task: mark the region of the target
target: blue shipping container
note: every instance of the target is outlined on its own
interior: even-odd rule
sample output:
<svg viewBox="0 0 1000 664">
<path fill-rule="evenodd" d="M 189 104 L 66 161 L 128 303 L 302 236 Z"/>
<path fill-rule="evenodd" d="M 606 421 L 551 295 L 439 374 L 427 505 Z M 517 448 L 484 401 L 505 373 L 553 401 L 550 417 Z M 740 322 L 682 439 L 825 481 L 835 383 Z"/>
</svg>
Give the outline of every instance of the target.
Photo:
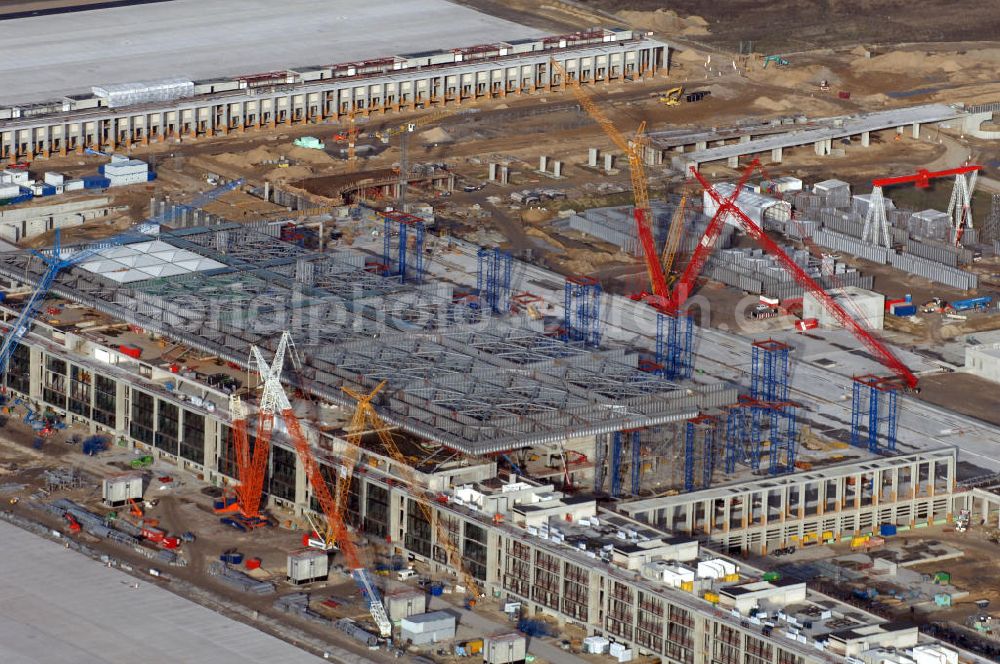
<svg viewBox="0 0 1000 664">
<path fill-rule="evenodd" d="M 110 181 L 108 178 L 100 176 L 84 176 L 82 179 L 85 189 L 99 189 L 108 188 L 110 185 Z"/>
<path fill-rule="evenodd" d="M 13 205 L 28 201 L 29 201 L 33 198 L 33 194 L 29 191 L 28 193 L 23 193 L 19 195 L 2 202 L 3 204 L 8 205 Z"/>
<path fill-rule="evenodd" d="M 156 173 L 152 171 L 148 171 L 148 174 L 147 181 L 154 181 L 156 178 Z"/>
<path fill-rule="evenodd" d="M 41 187 L 41 196 L 50 196 L 56 194 L 56 187 L 52 185 L 48 184 L 43 184 Z"/>
<path fill-rule="evenodd" d="M 971 298 L 954 301 L 950 304 L 955 311 L 961 311 L 979 308 L 987 308 L 992 302 L 992 296 L 983 296 L 979 297 Z"/>
<path fill-rule="evenodd" d="M 902 304 L 892 306 L 891 313 L 896 316 L 911 316 L 915 315 L 917 311 L 915 305 L 909 304 L 904 305 Z"/>
<path fill-rule="evenodd" d="M 897 533 L 897 526 L 894 524 L 882 524 L 880 527 L 880 534 L 882 537 L 895 536 Z"/>
<path fill-rule="evenodd" d="M 103 176 L 105 175 L 105 165 L 100 165 L 98 168 L 98 172 Z"/>
</svg>

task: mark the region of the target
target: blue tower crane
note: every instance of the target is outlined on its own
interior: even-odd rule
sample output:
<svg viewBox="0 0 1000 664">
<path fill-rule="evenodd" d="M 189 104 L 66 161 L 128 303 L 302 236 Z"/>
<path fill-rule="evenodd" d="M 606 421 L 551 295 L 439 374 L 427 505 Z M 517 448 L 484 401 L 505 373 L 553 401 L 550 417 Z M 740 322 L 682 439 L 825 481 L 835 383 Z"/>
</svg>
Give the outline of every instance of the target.
<svg viewBox="0 0 1000 664">
<path fill-rule="evenodd" d="M 183 208 L 200 208 L 223 194 L 236 188 L 242 184 L 243 180 L 235 180 L 201 195 L 186 206 L 176 206 L 161 214 L 138 223 L 122 233 L 105 240 L 99 241 L 80 249 L 63 249 L 57 232 L 52 250 L 43 252 L 33 251 L 47 266 L 45 273 L 6 335 L 0 348 L 0 375 L 5 374 L 10 359 L 19 342 L 27 332 L 31 321 L 60 272 L 82 262 L 104 249 L 132 242 L 147 240 L 158 231 L 160 225 L 170 220 Z"/>
</svg>

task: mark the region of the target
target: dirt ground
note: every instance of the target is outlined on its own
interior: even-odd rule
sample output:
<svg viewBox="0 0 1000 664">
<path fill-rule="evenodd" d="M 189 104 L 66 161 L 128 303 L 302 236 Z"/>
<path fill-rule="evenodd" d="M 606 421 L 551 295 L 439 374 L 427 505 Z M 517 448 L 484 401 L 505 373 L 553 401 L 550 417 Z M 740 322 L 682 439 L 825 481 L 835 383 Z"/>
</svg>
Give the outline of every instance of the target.
<svg viewBox="0 0 1000 664">
<path fill-rule="evenodd" d="M 736 47 L 741 40 L 754 41 L 758 50 L 798 50 L 863 43 L 891 43 L 969 39 L 991 39 L 1000 32 L 1000 3 L 995 0 L 934 0 L 915 13 L 912 4 L 901 0 L 791 0 L 762 4 L 747 0 L 729 0 L 723 3 L 705 3 L 698 0 L 674 0 L 667 11 L 659 0 L 580 0 L 585 6 L 642 20 L 642 26 L 657 30 L 677 30 L 683 35 L 695 36 L 709 43 Z M 691 31 L 692 26 L 702 27 L 703 31 Z"/>
<path fill-rule="evenodd" d="M 30 444 L 34 437 L 29 428 L 20 421 L 24 407 L 18 407 L 4 420 L 0 434 L 0 485 L 25 484 L 25 489 L 3 493 L 3 508 L 56 529 L 132 567 L 144 582 L 153 582 L 195 601 L 312 651 L 321 653 L 323 643 L 332 643 L 374 660 L 392 661 L 393 657 L 385 652 L 367 650 L 328 627 L 280 612 L 271 605 L 277 596 L 302 591 L 310 593 L 310 607 L 329 619 L 348 617 L 364 624 L 371 620 L 355 584 L 344 571 L 332 570 L 329 580 L 297 587 L 285 581 L 286 554 L 301 546 L 302 524 L 285 514 L 273 513 L 277 526 L 246 534 L 221 524 L 210 507 L 216 490 L 169 465 L 156 464 L 145 472 L 146 500 L 158 499 L 157 506 L 144 508 L 145 516 L 159 520 L 159 527 L 172 535 L 193 531 L 197 540 L 181 544 L 180 553 L 189 565 L 182 567 L 159 565 L 132 551 L 85 534 L 69 535 L 64 522 L 28 507 L 28 496 L 44 487 L 43 470 L 73 466 L 83 471 L 88 481 L 79 488 L 54 491 L 45 501 L 66 497 L 103 516 L 110 510 L 100 503 L 100 479 L 125 471 L 136 452 L 116 446 L 95 457 L 82 455 L 79 444 L 67 443 L 74 434 L 87 435 L 71 429 L 59 431 L 47 438 L 40 450 Z M 234 548 L 248 557 L 261 557 L 261 569 L 250 574 L 255 578 L 274 581 L 279 589 L 276 595 L 257 596 L 236 592 L 207 574 L 207 566 L 224 551 Z M 378 584 L 390 589 L 404 588 L 403 583 L 381 577 Z M 155 581 L 144 572 L 153 564 L 166 574 Z M 120 517 L 137 522 L 126 507 L 117 509 Z M 374 568 L 377 546 L 365 546 Z M 168 488 L 159 478 L 168 476 L 180 482 Z M 332 567 L 342 569 L 339 556 L 332 561 Z M 8 500 L 16 496 L 21 501 L 13 505 Z M 257 618 L 250 617 L 250 611 L 257 611 Z"/>
</svg>

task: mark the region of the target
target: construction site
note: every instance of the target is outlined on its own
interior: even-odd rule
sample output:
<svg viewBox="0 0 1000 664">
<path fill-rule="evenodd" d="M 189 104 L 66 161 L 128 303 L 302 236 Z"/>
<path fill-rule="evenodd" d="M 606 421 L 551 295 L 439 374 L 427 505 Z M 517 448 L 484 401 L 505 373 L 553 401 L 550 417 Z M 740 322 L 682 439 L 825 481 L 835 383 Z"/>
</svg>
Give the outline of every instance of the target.
<svg viewBox="0 0 1000 664">
<path fill-rule="evenodd" d="M 829 32 L 788 8 L 800 30 L 781 36 L 706 8 L 705 18 L 633 3 L 416 0 L 408 3 L 293 0 L 280 9 L 256 0 L 237 13 L 219 0 L 165 0 L 150 3 L 20 2 L 0 9 L 19 57 L 0 66 L 0 525 L 12 575 L 0 585 L 10 607 L 0 625 L 0 660 L 122 662 L 135 658 L 138 643 L 148 661 L 352 661 L 725 664 L 983 664 L 1000 660 L 1000 569 L 1000 81 L 1000 47 L 969 26 L 916 42 L 858 44 L 866 29 L 833 11 Z M 110 24 L 120 29 L 95 51 L 92 36 Z"/>
</svg>

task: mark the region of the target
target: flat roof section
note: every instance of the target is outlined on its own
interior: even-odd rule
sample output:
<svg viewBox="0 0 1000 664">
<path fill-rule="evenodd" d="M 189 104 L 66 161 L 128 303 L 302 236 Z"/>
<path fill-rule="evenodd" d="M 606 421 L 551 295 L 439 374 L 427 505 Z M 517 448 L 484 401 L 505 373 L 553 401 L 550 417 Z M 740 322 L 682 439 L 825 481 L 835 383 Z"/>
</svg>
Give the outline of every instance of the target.
<svg viewBox="0 0 1000 664">
<path fill-rule="evenodd" d="M 324 661 L 283 641 L 171 593 L 149 581 L 138 579 L 0 520 L 0 533 L 7 573 L 0 577 L 0 602 L 5 607 L 0 617 L 0 660 L 9 664 L 36 662 L 95 662 L 131 664 L 138 661 L 198 662 L 202 664 L 244 662 L 248 664 L 307 663 Z"/>
<path fill-rule="evenodd" d="M 17 55 L 0 60 L 0 80 L 4 81 L 0 104 L 46 101 L 71 93 L 89 92 L 91 86 L 178 77 L 194 79 L 241 75 L 300 67 L 310 63 L 334 64 L 412 52 L 539 36 L 542 32 L 443 0 L 371 0 L 362 4 L 349 0 L 245 0 L 236 6 L 229 0 L 176 0 L 169 2 L 11 20 L 4 23 L 7 52 Z"/>
</svg>

